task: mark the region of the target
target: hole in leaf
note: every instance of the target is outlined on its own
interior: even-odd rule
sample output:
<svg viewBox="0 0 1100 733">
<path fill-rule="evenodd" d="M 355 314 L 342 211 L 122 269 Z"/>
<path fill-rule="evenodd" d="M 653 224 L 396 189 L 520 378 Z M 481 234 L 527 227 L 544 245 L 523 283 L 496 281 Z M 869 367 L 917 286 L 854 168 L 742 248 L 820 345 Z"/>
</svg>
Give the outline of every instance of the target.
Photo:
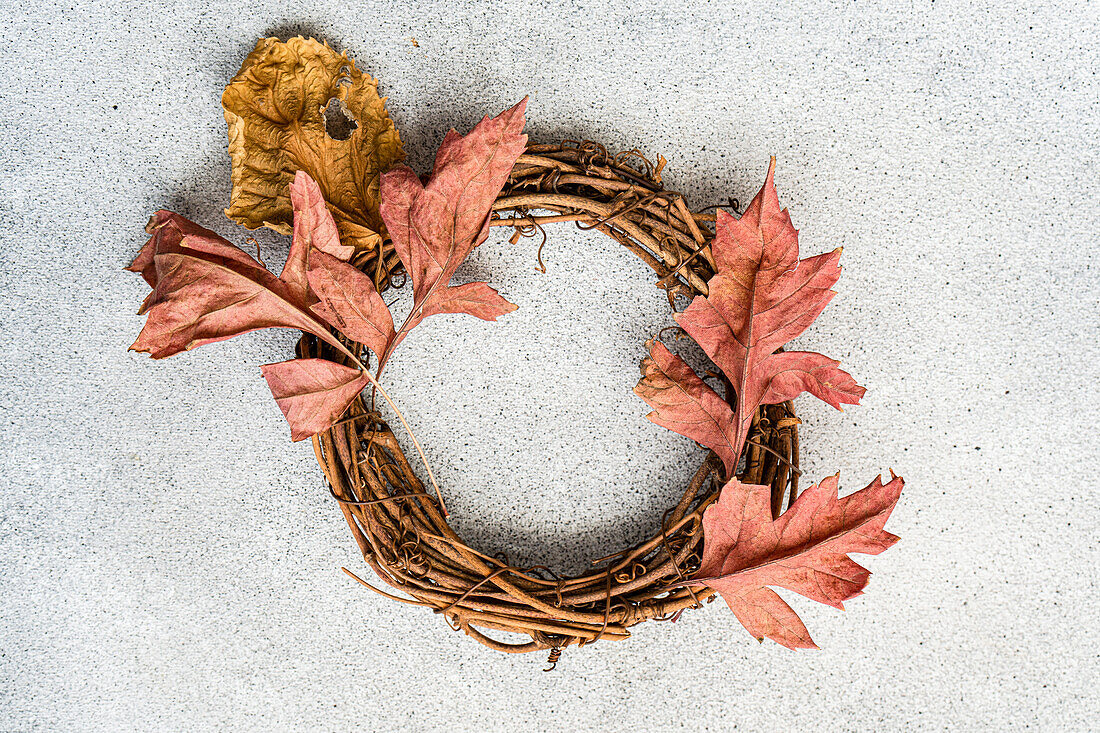
<svg viewBox="0 0 1100 733">
<path fill-rule="evenodd" d="M 326 134 L 334 140 L 347 140 L 358 127 L 358 123 L 348 111 L 343 101 L 334 97 L 329 100 L 324 112 Z"/>
</svg>

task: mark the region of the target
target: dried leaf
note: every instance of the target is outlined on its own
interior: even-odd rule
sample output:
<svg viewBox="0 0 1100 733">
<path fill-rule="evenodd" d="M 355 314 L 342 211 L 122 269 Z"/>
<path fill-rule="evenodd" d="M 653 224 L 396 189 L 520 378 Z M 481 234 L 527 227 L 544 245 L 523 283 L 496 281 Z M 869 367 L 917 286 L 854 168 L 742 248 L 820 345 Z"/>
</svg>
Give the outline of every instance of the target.
<svg viewBox="0 0 1100 733">
<path fill-rule="evenodd" d="M 309 284 L 307 278 L 308 262 L 310 250 L 315 248 L 346 262 L 354 253 L 354 249 L 341 244 L 334 220 L 327 208 L 322 193 L 314 180 L 305 171 L 297 171 L 290 186 L 294 222 L 292 243 L 280 279 L 287 283 L 304 302 L 308 299 Z"/>
<path fill-rule="evenodd" d="M 305 358 L 264 365 L 261 369 L 271 391 L 291 428 L 291 441 L 298 441 L 312 436 L 326 429 L 338 420 L 352 401 L 368 383 L 368 378 L 362 371 L 319 358 Z"/>
<path fill-rule="evenodd" d="M 437 154 L 432 175 L 425 186 L 410 168 L 401 164 L 383 175 L 381 180 L 382 200 L 381 212 L 397 252 L 413 284 L 414 295 L 413 310 L 397 334 L 394 346 L 425 317 L 437 313 L 467 313 L 489 321 L 516 308 L 483 282 L 450 288 L 450 279 L 472 249 L 486 239 L 491 205 L 506 181 L 516 160 L 525 148 L 527 137 L 522 134 L 526 99 L 494 118 L 483 118 L 468 135 L 463 136 L 452 130 L 446 136 Z"/>
<path fill-rule="evenodd" d="M 844 498 L 838 498 L 838 476 L 832 476 L 804 491 L 782 517 L 772 520 L 769 488 L 731 480 L 721 491 L 719 501 L 704 512 L 703 521 L 705 540 L 702 563 L 692 582 L 708 586 L 718 591 L 745 628 L 758 639 L 770 638 L 789 648 L 817 648 L 796 612 L 770 587 L 782 587 L 841 610 L 845 601 L 860 595 L 871 573 L 847 557 L 851 553 L 877 554 L 893 545 L 898 538 L 883 528 L 899 498 L 904 482 L 897 476 L 884 485 L 878 477 L 869 486 Z"/>
<path fill-rule="evenodd" d="M 140 310 L 149 318 L 131 349 L 159 358 L 260 328 L 287 327 L 315 334 L 354 360 L 354 356 L 310 311 L 308 304 L 317 300 L 307 281 L 304 289 L 298 282 L 295 265 L 289 259 L 283 274 L 291 274 L 287 281 L 276 277 L 254 259 L 219 236 L 175 214 L 162 211 L 154 215 L 148 227 L 151 237 L 128 269 L 141 273 L 153 289 Z M 306 359 L 264 366 L 262 371 L 292 429 L 292 439 L 299 440 L 321 431 L 335 422 L 370 378 L 363 371 L 320 359 Z M 309 215 L 317 209 L 302 198 L 302 215 L 296 215 L 296 223 L 301 223 L 299 250 L 319 241 L 316 235 L 326 229 Z M 308 263 L 319 268 L 355 268 L 312 246 Z M 335 308 L 323 299 L 313 306 L 326 312 Z M 333 229 L 327 242 L 330 249 L 339 245 Z"/>
<path fill-rule="evenodd" d="M 246 267 L 265 269 L 262 264 L 215 233 L 169 211 L 160 210 L 153 214 L 146 226 L 146 232 L 151 235 L 131 264 L 125 270 L 139 273 L 153 289 L 157 284 L 155 254 L 190 250 L 236 262 Z"/>
<path fill-rule="evenodd" d="M 683 360 L 669 352 L 662 343 L 655 341 L 648 344 L 652 353 L 642 361 L 642 378 L 633 391 L 656 409 L 646 417 L 655 423 L 681 434 L 714 451 L 727 466 L 735 466 L 738 460 L 737 447 L 731 442 L 736 432 L 732 409 L 716 392 L 703 382 Z"/>
<path fill-rule="evenodd" d="M 804 331 L 816 318 L 835 294 L 831 289 L 841 273 L 838 265 L 841 249 L 799 261 L 797 235 L 787 211 L 780 207 L 773 179 L 776 160 L 771 159 L 765 183 L 739 220 L 720 210 L 712 249 L 718 272 L 708 283 L 709 296 L 697 296 L 687 309 L 675 317 L 679 324 L 704 350 L 732 383 L 736 398 L 737 444 L 743 443 L 756 410 L 767 396 L 779 403 L 806 390 L 834 406 L 857 404 L 865 391 L 835 362 L 812 352 L 773 353 Z"/>
<path fill-rule="evenodd" d="M 696 297 L 685 311 L 676 315 L 677 322 L 702 348 L 727 377 L 734 391 L 728 396 L 733 406 L 732 428 L 724 441 L 700 442 L 714 449 L 714 443 L 735 445 L 736 449 L 719 451 L 728 473 L 732 475 L 758 405 L 780 403 L 807 391 L 840 409 L 841 404 L 857 404 L 865 390 L 834 361 L 814 352 L 774 352 L 812 324 L 835 293 L 829 288 L 838 280 L 840 250 L 799 261 L 797 235 L 786 210 L 780 207 L 773 180 L 775 162 L 772 158 L 765 184 L 739 220 L 720 210 L 711 247 L 718 273 L 708 281 L 709 295 Z M 696 440 L 700 440 L 681 427 L 710 419 L 699 403 L 683 403 L 675 407 L 650 401 L 657 411 L 650 419 Z M 695 375 L 677 356 L 665 356 L 675 364 L 665 375 Z M 653 393 L 657 388 L 649 375 L 643 377 L 635 391 L 641 395 Z M 689 380 L 680 382 L 683 389 L 689 389 Z"/>
<path fill-rule="evenodd" d="M 416 184 L 392 188 L 407 233 L 415 230 L 415 241 L 407 237 L 396 244 L 415 284 L 414 309 L 399 332 L 395 332 L 390 312 L 369 278 L 343 260 L 353 255 L 339 221 L 326 205 L 324 187 L 303 169 L 295 172 L 289 187 L 294 225 L 291 249 L 280 277 L 214 233 L 166 211 L 158 214 L 150 225 L 153 235 L 129 268 L 142 274 L 153 288 L 141 312 L 149 311 L 147 321 L 133 348 L 158 358 L 259 328 L 290 327 L 318 335 L 354 361 L 360 370 L 320 360 L 298 360 L 265 367 L 265 375 L 298 440 L 332 425 L 365 383 L 377 383 L 348 348 L 326 328 L 326 321 L 345 336 L 368 346 L 379 358 L 379 373 L 395 343 L 423 318 L 434 313 L 464 312 L 489 320 L 516 308 L 482 282 L 452 287 L 447 283 L 470 250 L 487 236 L 490 208 L 527 141 L 522 133 L 524 101 L 496 118 L 482 120 L 469 135 L 448 134 L 439 152 L 431 181 L 425 186 L 405 167 L 392 179 L 400 183 L 411 175 Z M 261 43 L 254 55 L 281 60 L 303 40 L 289 44 Z M 243 73 L 234 83 L 251 83 L 263 77 L 263 64 L 254 59 L 258 67 Z M 416 267 L 411 255 L 436 258 L 423 267 Z"/>
<path fill-rule="evenodd" d="M 291 233 L 292 205 L 286 192 L 297 170 L 304 170 L 316 181 L 340 231 L 341 242 L 358 250 L 370 250 L 380 246 L 383 226 L 379 213 L 379 174 L 403 158 L 402 143 L 377 91 L 377 81 L 360 71 L 348 57 L 315 40 L 296 37 L 284 43 L 275 38 L 261 38 L 223 94 L 222 102 L 229 131 L 229 151 L 232 162 L 232 194 L 227 216 L 252 230 L 263 225 L 285 234 Z M 325 110 L 332 99 L 353 118 L 357 126 L 347 139 L 337 141 L 326 132 Z"/>
<path fill-rule="evenodd" d="M 812 352 L 775 352 L 813 323 L 834 294 L 830 289 L 839 276 L 839 251 L 798 261 L 797 234 L 786 211 L 780 208 L 773 181 L 773 158 L 763 187 L 739 220 L 720 210 L 711 247 L 717 267 L 706 297 L 699 296 L 675 319 L 725 374 L 730 392 L 725 401 L 698 378 L 688 365 L 658 342 L 652 342 L 636 392 L 656 409 L 649 418 L 714 450 L 732 477 L 758 405 L 779 403 L 808 391 L 834 406 L 857 403 L 865 391 L 833 360 Z M 847 557 L 850 552 L 879 553 L 898 539 L 882 529 L 904 485 L 897 476 L 885 486 L 880 480 L 844 499 L 838 499 L 836 476 L 806 490 L 782 516 L 772 520 L 771 487 L 730 480 L 721 490 L 718 502 L 704 511 L 704 545 L 701 567 L 692 580 L 677 585 L 704 584 L 718 591 L 744 626 L 759 639 L 769 637 L 790 648 L 816 647 L 801 620 L 770 586 L 783 587 L 837 608 L 863 590 L 870 573 Z"/>
<path fill-rule="evenodd" d="M 312 311 L 349 338 L 367 346 L 380 358 L 395 336 L 393 321 L 389 310 L 370 278 L 354 267 L 322 251 L 315 250 L 310 254 L 308 276 L 309 285 L 321 301 L 311 307 Z"/>
<path fill-rule="evenodd" d="M 458 286 L 449 286 L 440 290 L 438 296 L 431 299 L 422 310 L 421 317 L 444 313 L 464 313 L 489 321 L 495 321 L 497 317 L 515 311 L 517 307 L 507 301 L 495 290 L 482 282 L 473 282 Z"/>
<path fill-rule="evenodd" d="M 173 213 L 161 211 L 150 221 L 151 237 L 128 269 L 142 274 L 153 288 L 138 313 L 147 315 L 147 322 L 130 349 L 148 353 L 154 358 L 163 358 L 197 346 L 222 340 L 253 330 L 272 327 L 284 327 L 306 331 L 334 344 L 339 343 L 286 284 L 245 253 L 215 234 Z"/>
<path fill-rule="evenodd" d="M 837 409 L 842 409 L 841 404 L 857 404 L 865 393 L 865 389 L 857 384 L 849 374 L 839 368 L 839 362 L 814 352 L 788 351 L 774 354 L 764 361 L 760 368 L 764 376 L 761 381 L 768 385 L 758 403 L 763 404 L 777 404 L 793 398 L 804 392 L 810 393 Z"/>
</svg>

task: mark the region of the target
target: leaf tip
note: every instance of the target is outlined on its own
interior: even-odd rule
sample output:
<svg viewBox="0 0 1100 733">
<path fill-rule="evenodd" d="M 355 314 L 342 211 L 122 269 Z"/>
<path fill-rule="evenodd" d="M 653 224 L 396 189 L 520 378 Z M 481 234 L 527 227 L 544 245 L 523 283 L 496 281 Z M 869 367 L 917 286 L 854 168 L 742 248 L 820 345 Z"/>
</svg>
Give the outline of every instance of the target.
<svg viewBox="0 0 1100 733">
<path fill-rule="evenodd" d="M 525 114 L 529 99 L 529 95 L 525 95 L 522 99 L 503 113 L 507 115 L 509 119 L 513 118 L 518 115 L 520 117 L 521 125 L 525 122 Z"/>
</svg>

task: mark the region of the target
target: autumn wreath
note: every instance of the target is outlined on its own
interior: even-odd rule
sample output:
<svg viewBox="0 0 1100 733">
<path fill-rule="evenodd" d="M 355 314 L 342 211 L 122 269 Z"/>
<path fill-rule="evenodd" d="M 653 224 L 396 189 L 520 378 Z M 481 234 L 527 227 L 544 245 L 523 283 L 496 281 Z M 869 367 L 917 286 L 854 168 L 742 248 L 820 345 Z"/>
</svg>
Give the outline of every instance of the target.
<svg viewBox="0 0 1100 733">
<path fill-rule="evenodd" d="M 591 142 L 532 145 L 522 133 L 526 100 L 462 134 L 448 132 L 427 178 L 402 165 L 402 143 L 373 81 L 347 57 L 312 39 L 261 39 L 223 95 L 234 184 L 227 216 L 249 228 L 265 226 L 293 236 L 286 262 L 279 276 L 232 243 L 174 213 L 158 211 L 147 226 L 150 237 L 129 269 L 140 273 L 153 289 L 139 310 L 148 319 L 132 348 L 159 358 L 256 329 L 282 326 L 303 332 L 295 359 L 262 366 L 264 377 L 290 426 L 293 441 L 308 438 L 365 560 L 393 593 L 351 576 L 389 598 L 430 608 L 482 644 L 508 653 L 550 649 L 551 667 L 565 647 L 630 636 L 629 627 L 650 619 L 667 620 L 720 594 L 751 635 L 793 648 L 815 646 L 801 620 L 771 587 L 782 587 L 837 608 L 863 590 L 870 574 L 847 554 L 881 552 L 897 540 L 882 528 L 903 488 L 897 476 L 838 499 L 836 475 L 800 491 L 799 434 L 792 399 L 806 391 L 836 407 L 857 403 L 865 391 L 836 362 L 820 354 L 782 349 L 810 325 L 832 297 L 841 250 L 799 260 L 797 234 L 773 184 L 774 158 L 760 191 L 741 215 L 692 212 L 681 195 L 662 187 L 661 169 L 634 151 L 616 155 Z M 711 359 L 716 390 L 658 339 L 650 340 L 635 393 L 654 408 L 648 418 L 711 450 L 649 540 L 594 561 L 591 572 L 562 578 L 546 567 L 521 567 L 468 545 L 450 528 L 442 496 L 413 432 L 380 383 L 384 369 L 409 331 L 436 313 L 465 313 L 491 321 L 517 308 L 485 283 L 449 284 L 457 268 L 495 225 L 514 228 L 513 238 L 545 235 L 544 225 L 564 221 L 611 236 L 652 268 L 674 311 L 680 295 L 691 304 L 673 315 L 678 331 L 694 340 Z M 412 288 L 412 309 L 396 321 L 380 293 L 401 286 Z M 392 412 L 418 457 L 409 461 L 383 412 Z M 523 633 L 529 642 L 500 641 L 492 631 Z M 345 135 L 332 129 L 342 119 Z"/>
</svg>

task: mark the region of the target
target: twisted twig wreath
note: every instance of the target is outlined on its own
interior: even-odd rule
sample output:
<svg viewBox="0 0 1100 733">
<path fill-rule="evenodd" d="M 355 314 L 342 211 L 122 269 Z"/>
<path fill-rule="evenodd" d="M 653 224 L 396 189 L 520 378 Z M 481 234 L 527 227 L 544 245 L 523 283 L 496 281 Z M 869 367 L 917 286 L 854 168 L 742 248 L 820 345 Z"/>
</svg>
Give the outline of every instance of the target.
<svg viewBox="0 0 1100 733">
<path fill-rule="evenodd" d="M 522 133 L 526 100 L 462 136 L 449 132 L 426 181 L 401 164 L 401 145 L 371 79 L 325 45 L 299 38 L 289 41 L 261 40 L 223 96 L 234 164 L 234 193 L 229 215 L 249 226 L 265 225 L 294 235 L 286 265 L 278 277 L 233 244 L 173 213 L 157 212 L 148 226 L 151 237 L 131 266 L 154 288 L 141 309 L 149 318 L 133 348 L 158 358 L 261 327 L 288 327 L 303 331 L 296 360 L 263 366 L 265 376 L 297 439 L 312 437 L 317 458 L 366 561 L 382 580 L 405 595 L 391 594 L 346 571 L 364 585 L 393 599 L 431 608 L 467 634 L 493 649 L 514 653 L 549 649 L 552 668 L 564 647 L 629 636 L 629 627 L 649 619 L 671 619 L 720 593 L 750 633 L 793 647 L 814 646 L 799 618 L 769 586 L 781 586 L 837 607 L 863 590 L 869 573 L 848 558 L 848 552 L 877 553 L 897 540 L 882 528 L 902 489 L 898 477 L 839 500 L 835 476 L 799 493 L 798 426 L 791 399 L 807 391 L 836 406 L 857 403 L 864 391 L 837 363 L 817 354 L 781 350 L 823 310 L 839 273 L 839 251 L 798 261 L 796 233 L 776 197 L 770 167 L 765 185 L 741 217 L 693 212 L 680 194 L 663 188 L 660 169 L 635 150 L 615 155 L 593 142 L 530 145 Z M 650 540 L 594 561 L 594 569 L 575 578 L 560 577 L 547 567 L 517 567 L 466 545 L 448 525 L 441 493 L 408 424 L 379 383 L 383 368 L 408 331 L 435 313 L 468 313 L 490 321 L 516 308 L 484 283 L 450 286 L 453 271 L 494 225 L 514 228 L 513 238 L 545 235 L 544 224 L 568 222 L 609 235 L 651 266 L 675 311 L 677 295 L 692 301 L 675 319 L 713 360 L 721 395 L 657 340 L 651 341 L 636 393 L 654 407 L 650 419 L 713 449 Z M 377 394 L 390 403 L 416 447 L 432 487 L 425 487 L 374 401 Z M 379 293 L 410 280 L 414 307 L 399 327 Z M 334 134 L 329 114 L 348 114 L 356 127 L 346 137 Z M 499 641 L 485 630 L 524 633 L 526 643 Z"/>
</svg>

